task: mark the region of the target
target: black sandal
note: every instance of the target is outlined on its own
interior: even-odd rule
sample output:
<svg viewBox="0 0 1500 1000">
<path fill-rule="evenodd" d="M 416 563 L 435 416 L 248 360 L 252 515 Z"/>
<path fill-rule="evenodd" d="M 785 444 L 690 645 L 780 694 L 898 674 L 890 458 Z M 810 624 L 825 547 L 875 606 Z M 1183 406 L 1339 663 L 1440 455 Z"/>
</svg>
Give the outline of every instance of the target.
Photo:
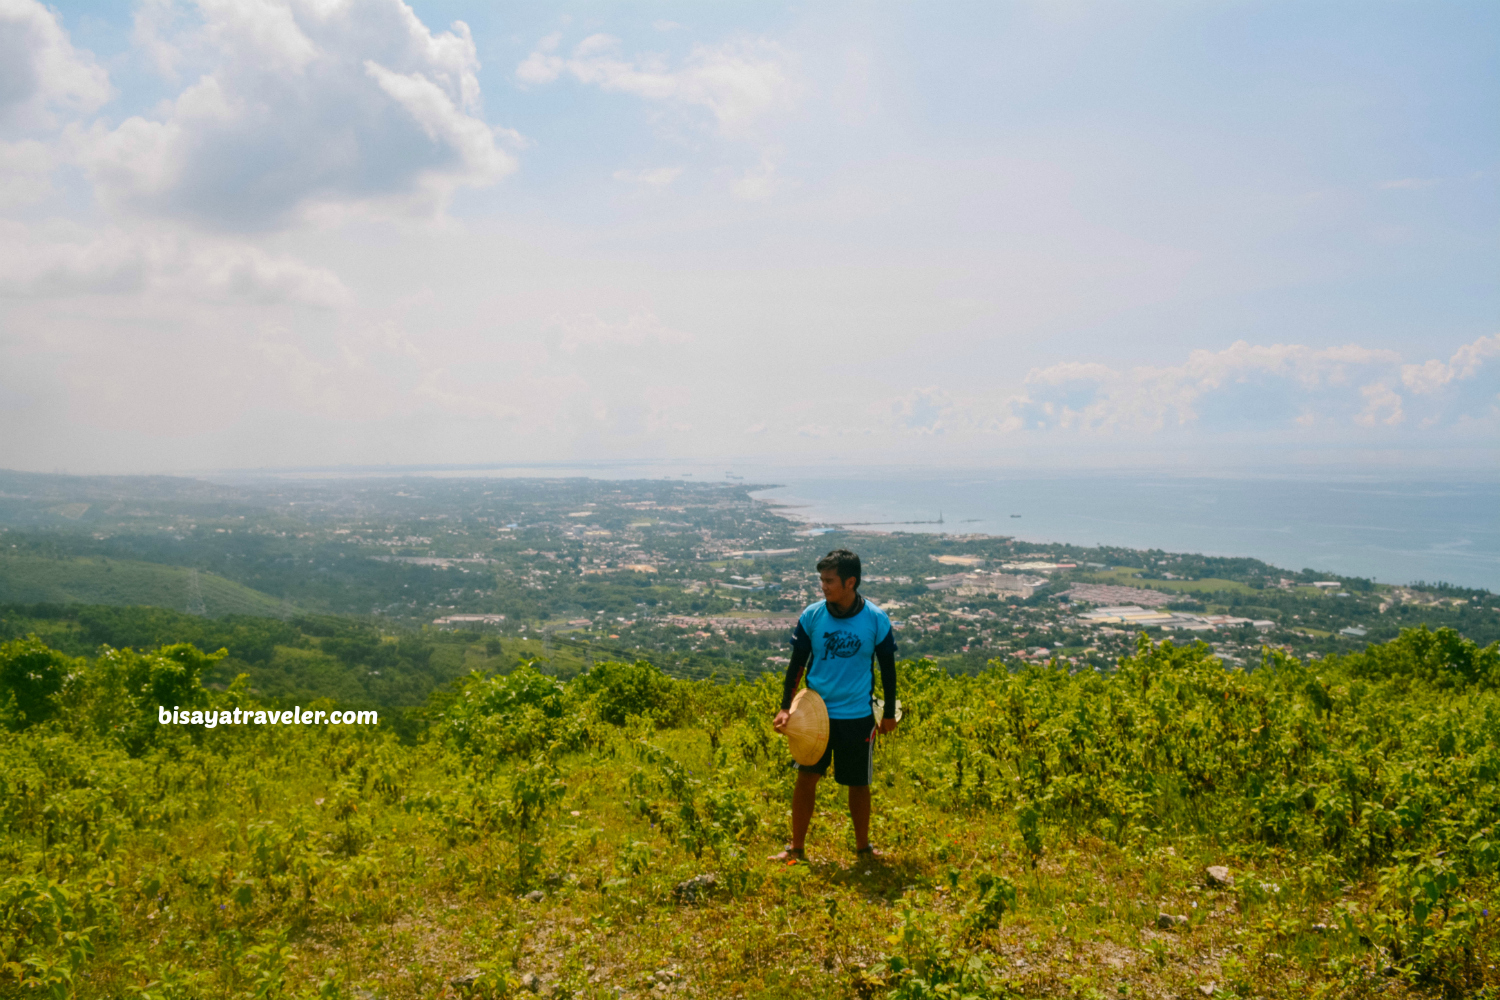
<svg viewBox="0 0 1500 1000">
<path fill-rule="evenodd" d="M 768 860 L 781 862 L 787 865 L 808 864 L 804 848 L 797 848 L 787 844 L 779 854 L 770 856 Z"/>
<path fill-rule="evenodd" d="M 885 858 L 884 852 L 877 851 L 873 844 L 868 844 L 864 847 L 856 849 L 856 858 L 867 858 L 873 860 L 880 860 Z"/>
</svg>

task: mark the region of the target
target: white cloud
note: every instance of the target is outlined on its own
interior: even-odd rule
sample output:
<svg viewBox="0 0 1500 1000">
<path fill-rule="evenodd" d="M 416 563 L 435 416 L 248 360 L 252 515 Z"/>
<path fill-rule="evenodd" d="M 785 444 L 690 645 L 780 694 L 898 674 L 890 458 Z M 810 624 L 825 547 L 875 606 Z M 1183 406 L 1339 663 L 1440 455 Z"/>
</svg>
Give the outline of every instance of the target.
<svg viewBox="0 0 1500 1000">
<path fill-rule="evenodd" d="M 1374 427 L 1377 422 L 1394 427 L 1403 421 L 1402 397 L 1383 382 L 1363 386 L 1360 391 L 1365 401 L 1365 407 L 1354 419 L 1355 423 L 1367 427 Z"/>
<path fill-rule="evenodd" d="M 193 253 L 190 265 L 183 269 L 180 279 L 185 286 L 210 289 L 220 297 L 243 298 L 263 303 L 290 302 L 322 308 L 335 308 L 349 304 L 352 296 L 336 275 L 325 269 L 308 265 L 292 258 L 274 256 L 254 247 L 225 245 Z"/>
<path fill-rule="evenodd" d="M 330 309 L 348 304 L 351 295 L 333 272 L 236 242 L 186 236 L 180 233 L 109 230 L 96 233 L 58 225 L 33 228 L 10 222 L 0 224 L 0 297 L 64 297 L 79 294 L 123 294 L 147 292 L 202 301 L 243 301 L 264 304 L 289 303 Z"/>
<path fill-rule="evenodd" d="M 517 67 L 515 73 L 517 80 L 523 84 L 544 85 L 557 81 L 566 66 L 565 59 L 554 54 L 563 36 L 560 32 L 555 32 L 541 38 L 535 48 Z"/>
<path fill-rule="evenodd" d="M 0 0 L 0 129 L 25 131 L 50 129 L 56 126 L 58 113 L 92 112 L 110 98 L 111 90 L 106 72 L 96 64 L 91 53 L 75 50 L 53 11 L 36 0 Z"/>
<path fill-rule="evenodd" d="M 1401 374 L 1403 383 L 1409 390 L 1421 394 L 1435 393 L 1452 380 L 1453 374 L 1448 364 L 1438 360 L 1432 359 L 1420 365 L 1404 365 Z"/>
<path fill-rule="evenodd" d="M 959 409 L 952 397 L 942 390 L 934 387 L 926 387 L 904 394 L 891 404 L 891 413 L 897 425 L 906 430 L 925 435 L 939 434 L 966 418 L 959 416 Z"/>
<path fill-rule="evenodd" d="M 472 186 L 483 186 L 499 180 L 516 168 L 515 158 L 495 146 L 495 131 L 478 118 L 464 112 L 435 81 L 419 72 L 404 74 L 395 73 L 368 59 L 365 63 L 366 72 L 377 80 L 383 90 L 409 112 L 433 143 L 446 145 L 458 154 L 468 173 L 460 182 Z M 427 171 L 427 186 L 439 188 L 457 180 L 447 174 L 443 168 Z M 519 141 L 518 134 L 506 132 L 511 141 Z"/>
<path fill-rule="evenodd" d="M 672 70 L 664 58 L 652 55 L 623 56 L 619 40 L 600 33 L 583 39 L 568 58 L 555 54 L 560 38 L 556 34 L 546 37 L 516 68 L 516 79 L 526 85 L 550 84 L 566 73 L 583 84 L 682 107 L 698 107 L 711 113 L 721 134 L 738 136 L 768 113 L 789 103 L 794 92 L 788 52 L 768 40 L 746 40 L 715 46 L 695 45 L 680 67 Z"/>
<path fill-rule="evenodd" d="M 334 417 L 348 417 L 349 398 L 340 389 L 340 380 L 336 369 L 311 357 L 283 333 L 277 331 L 254 342 L 251 347 L 276 374 L 283 388 L 304 409 Z"/>
<path fill-rule="evenodd" d="M 666 327 L 654 314 L 632 315 L 621 322 L 610 322 L 596 315 L 584 315 L 568 317 L 554 316 L 552 323 L 558 348 L 568 355 L 609 350 L 628 349 L 633 351 L 653 347 L 673 347 L 689 343 L 692 339 L 689 334 Z"/>
<path fill-rule="evenodd" d="M 1419 365 L 1404 365 L 1401 371 L 1402 382 L 1409 390 L 1421 394 L 1434 394 L 1453 381 L 1466 379 L 1476 375 L 1486 358 L 1500 355 L 1500 335 L 1488 335 L 1459 348 L 1447 363 L 1434 359 Z"/>
<path fill-rule="evenodd" d="M 33 230 L 19 223 L 0 222 L 0 295 L 19 297 L 64 296 L 82 294 L 137 292 L 144 288 L 152 268 L 149 250 L 119 231 L 98 234 L 74 231 L 58 232 Z"/>
<path fill-rule="evenodd" d="M 158 73 L 174 81 L 178 78 L 178 67 L 183 58 L 183 53 L 172 40 L 180 14 L 173 0 L 139 0 L 134 14 L 131 40 L 135 48 Z"/>
<path fill-rule="evenodd" d="M 629 171 L 623 170 L 617 171 L 612 175 L 615 180 L 634 184 L 653 189 L 662 189 L 672 184 L 684 171 L 679 167 L 662 167 L 637 171 Z"/>
<path fill-rule="evenodd" d="M 1098 362 L 1069 360 L 1030 371 L 1021 391 L 972 392 L 931 386 L 893 392 L 891 401 L 869 406 L 867 424 L 891 435 L 922 439 L 944 438 L 954 447 L 972 446 L 985 435 L 1020 436 L 1033 440 L 1055 440 L 1061 435 L 1144 441 L 1164 433 L 1191 433 L 1208 440 L 1221 433 L 1301 434 L 1316 428 L 1323 434 L 1338 434 L 1340 428 L 1394 429 L 1406 423 L 1410 408 L 1393 386 L 1403 367 L 1397 352 L 1352 344 L 1323 348 L 1294 344 L 1256 345 L 1239 341 L 1220 351 L 1194 350 L 1183 364 L 1117 369 Z M 1472 418 L 1462 400 L 1449 399 L 1444 409 L 1416 416 L 1418 429 L 1458 424 Z M 1475 373 L 1482 358 L 1495 351 L 1486 338 L 1455 352 L 1452 370 Z M 815 406 L 782 425 L 783 432 L 824 411 Z M 794 431 L 804 437 L 822 424 L 809 424 Z M 1480 411 L 1494 409 L 1488 397 L 1478 401 Z"/>
<path fill-rule="evenodd" d="M 426 372 L 414 391 L 419 399 L 431 403 L 443 412 L 471 419 L 493 419 L 509 422 L 519 419 L 522 411 L 516 406 L 517 396 L 511 393 L 469 391 L 454 385 L 449 372 L 445 367 Z"/>
<path fill-rule="evenodd" d="M 112 128 L 102 123 L 76 133 L 75 142 L 100 199 L 109 207 L 150 215 L 184 217 L 221 229 L 262 230 L 284 226 L 305 211 L 375 206 L 407 210 L 439 207 L 458 187 L 490 185 L 516 168 L 516 159 L 499 144 L 518 137 L 486 124 L 481 115 L 477 52 L 466 25 L 457 21 L 448 32 L 434 34 L 399 0 L 355 0 L 333 4 L 312 0 L 198 0 L 201 23 L 162 38 L 160 24 L 172 22 L 160 4 L 153 7 L 149 33 L 159 65 L 195 61 L 204 68 L 198 78 L 152 116 L 135 116 Z"/>
<path fill-rule="evenodd" d="M 31 204 L 44 198 L 52 191 L 51 172 L 56 163 L 56 154 L 51 145 L 35 140 L 22 140 L 15 142 L 0 142 L 0 210 Z"/>
<path fill-rule="evenodd" d="M 1220 351 L 1195 350 L 1185 364 L 1165 367 L 1143 366 L 1121 372 L 1096 363 L 1067 362 L 1031 371 L 1025 381 L 1031 386 L 1073 390 L 1060 396 L 1040 393 L 1034 401 L 1043 423 L 1078 430 L 1150 432 L 1197 422 L 1201 404 L 1213 393 L 1229 385 L 1259 379 L 1282 380 L 1303 391 L 1342 386 L 1350 382 L 1351 370 L 1400 364 L 1400 356 L 1392 351 L 1366 348 L 1355 344 L 1320 349 L 1294 344 L 1255 345 L 1241 340 Z"/>
<path fill-rule="evenodd" d="M 1026 379 L 1028 383 L 1040 385 L 1061 385 L 1077 381 L 1109 382 L 1119 379 L 1119 373 L 1105 365 L 1093 362 L 1063 362 L 1043 369 L 1036 369 L 1029 373 Z"/>
<path fill-rule="evenodd" d="M 731 184 L 731 193 L 737 199 L 744 201 L 764 201 L 769 199 L 774 192 L 777 185 L 776 172 L 776 165 L 769 156 L 762 156 L 760 164 L 748 170 Z"/>
</svg>

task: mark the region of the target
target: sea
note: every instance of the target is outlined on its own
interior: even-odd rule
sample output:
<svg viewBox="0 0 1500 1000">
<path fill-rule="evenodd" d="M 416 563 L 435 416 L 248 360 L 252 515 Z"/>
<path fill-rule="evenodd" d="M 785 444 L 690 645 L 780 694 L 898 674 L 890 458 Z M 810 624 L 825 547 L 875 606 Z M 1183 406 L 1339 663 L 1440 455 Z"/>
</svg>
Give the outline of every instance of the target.
<svg viewBox="0 0 1500 1000">
<path fill-rule="evenodd" d="M 1204 474 L 1132 470 L 1075 471 L 941 470 L 914 468 L 830 468 L 661 461 L 637 462 L 258 470 L 247 475 L 297 479 L 406 475 L 449 477 L 660 479 L 737 484 L 752 488 L 752 496 L 778 504 L 783 514 L 814 527 L 1004 535 L 1026 541 L 1115 546 L 1258 559 L 1285 570 L 1307 569 L 1393 584 L 1442 583 L 1500 592 L 1500 474 L 1472 473 L 1393 475 L 1388 471 L 1330 474 L 1268 471 Z"/>
<path fill-rule="evenodd" d="M 753 495 L 785 506 L 785 513 L 810 524 L 889 530 L 1009 535 L 1024 541 L 1119 546 L 1219 556 L 1251 556 L 1286 570 L 1308 569 L 1395 584 L 1445 583 L 1500 592 L 1500 481 L 1396 479 L 1367 477 L 1314 478 L 1273 476 L 1205 477 L 1143 473 L 1100 472 L 1042 475 L 995 472 L 963 475 L 920 473 L 897 476 L 799 477 Z"/>
</svg>

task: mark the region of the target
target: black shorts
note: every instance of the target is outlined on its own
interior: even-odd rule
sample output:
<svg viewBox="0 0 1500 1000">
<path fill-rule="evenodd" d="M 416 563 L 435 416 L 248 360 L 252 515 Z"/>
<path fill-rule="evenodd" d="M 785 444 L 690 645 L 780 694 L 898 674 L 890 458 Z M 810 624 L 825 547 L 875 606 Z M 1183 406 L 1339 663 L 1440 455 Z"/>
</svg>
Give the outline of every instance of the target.
<svg viewBox="0 0 1500 1000">
<path fill-rule="evenodd" d="M 872 714 L 862 719 L 829 719 L 829 743 L 822 757 L 814 765 L 799 765 L 799 771 L 825 775 L 831 760 L 834 766 L 834 776 L 837 783 L 846 786 L 870 786 L 873 782 L 873 751 L 876 720 Z"/>
</svg>

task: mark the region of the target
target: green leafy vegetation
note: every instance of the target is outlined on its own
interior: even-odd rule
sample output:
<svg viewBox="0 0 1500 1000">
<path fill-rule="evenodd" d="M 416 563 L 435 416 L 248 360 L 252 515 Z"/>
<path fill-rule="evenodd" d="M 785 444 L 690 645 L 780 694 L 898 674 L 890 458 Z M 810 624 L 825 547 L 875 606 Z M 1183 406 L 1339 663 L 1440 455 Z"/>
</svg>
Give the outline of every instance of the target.
<svg viewBox="0 0 1500 1000">
<path fill-rule="evenodd" d="M 1482 648 L 1453 629 L 1441 628 L 1434 632 L 1425 627 L 1404 631 L 1400 640 L 1381 646 L 1374 646 L 1346 658 L 1346 666 L 1358 676 L 1406 681 L 1417 680 L 1445 689 L 1463 690 L 1472 688 L 1493 690 L 1500 686 L 1500 643 Z"/>
<path fill-rule="evenodd" d="M 858 860 L 839 791 L 824 782 L 805 866 L 783 867 L 762 860 L 783 842 L 794 772 L 769 723 L 781 691 L 773 677 L 723 684 L 668 678 L 647 663 L 601 663 L 565 682 L 529 656 L 503 670 L 473 669 L 430 696 L 403 740 L 385 724 L 161 725 L 157 705 L 228 713 L 266 707 L 241 678 L 218 690 L 203 684 L 228 658 L 183 644 L 71 656 L 25 636 L 0 645 L 4 730 L 0 735 L 0 988 L 53 997 L 503 997 L 534 991 L 555 996 L 855 997 L 1168 996 L 1495 996 L 1500 737 L 1499 647 L 1418 628 L 1366 651 L 1307 663 L 1268 647 L 1252 671 L 1221 662 L 1207 645 L 1140 640 L 1111 670 L 1070 672 L 1056 662 L 952 676 L 928 660 L 899 664 L 905 721 L 877 746 L 873 837 L 886 856 Z M 309 621 L 295 628 L 322 656 L 369 655 L 363 634 Z"/>
<path fill-rule="evenodd" d="M 246 691 L 269 703 L 285 707 L 329 697 L 348 707 L 378 706 L 396 710 L 421 706 L 437 688 L 474 668 L 497 665 L 498 642 L 487 648 L 482 638 L 465 632 L 385 634 L 365 622 L 330 616 L 297 615 L 287 620 L 248 616 L 205 618 L 158 608 L 78 605 L 0 606 L 0 639 L 39 634 L 54 648 L 77 657 L 91 654 L 103 647 L 146 648 L 183 642 L 226 653 L 204 671 L 203 684 L 220 691 L 243 674 Z"/>
</svg>

